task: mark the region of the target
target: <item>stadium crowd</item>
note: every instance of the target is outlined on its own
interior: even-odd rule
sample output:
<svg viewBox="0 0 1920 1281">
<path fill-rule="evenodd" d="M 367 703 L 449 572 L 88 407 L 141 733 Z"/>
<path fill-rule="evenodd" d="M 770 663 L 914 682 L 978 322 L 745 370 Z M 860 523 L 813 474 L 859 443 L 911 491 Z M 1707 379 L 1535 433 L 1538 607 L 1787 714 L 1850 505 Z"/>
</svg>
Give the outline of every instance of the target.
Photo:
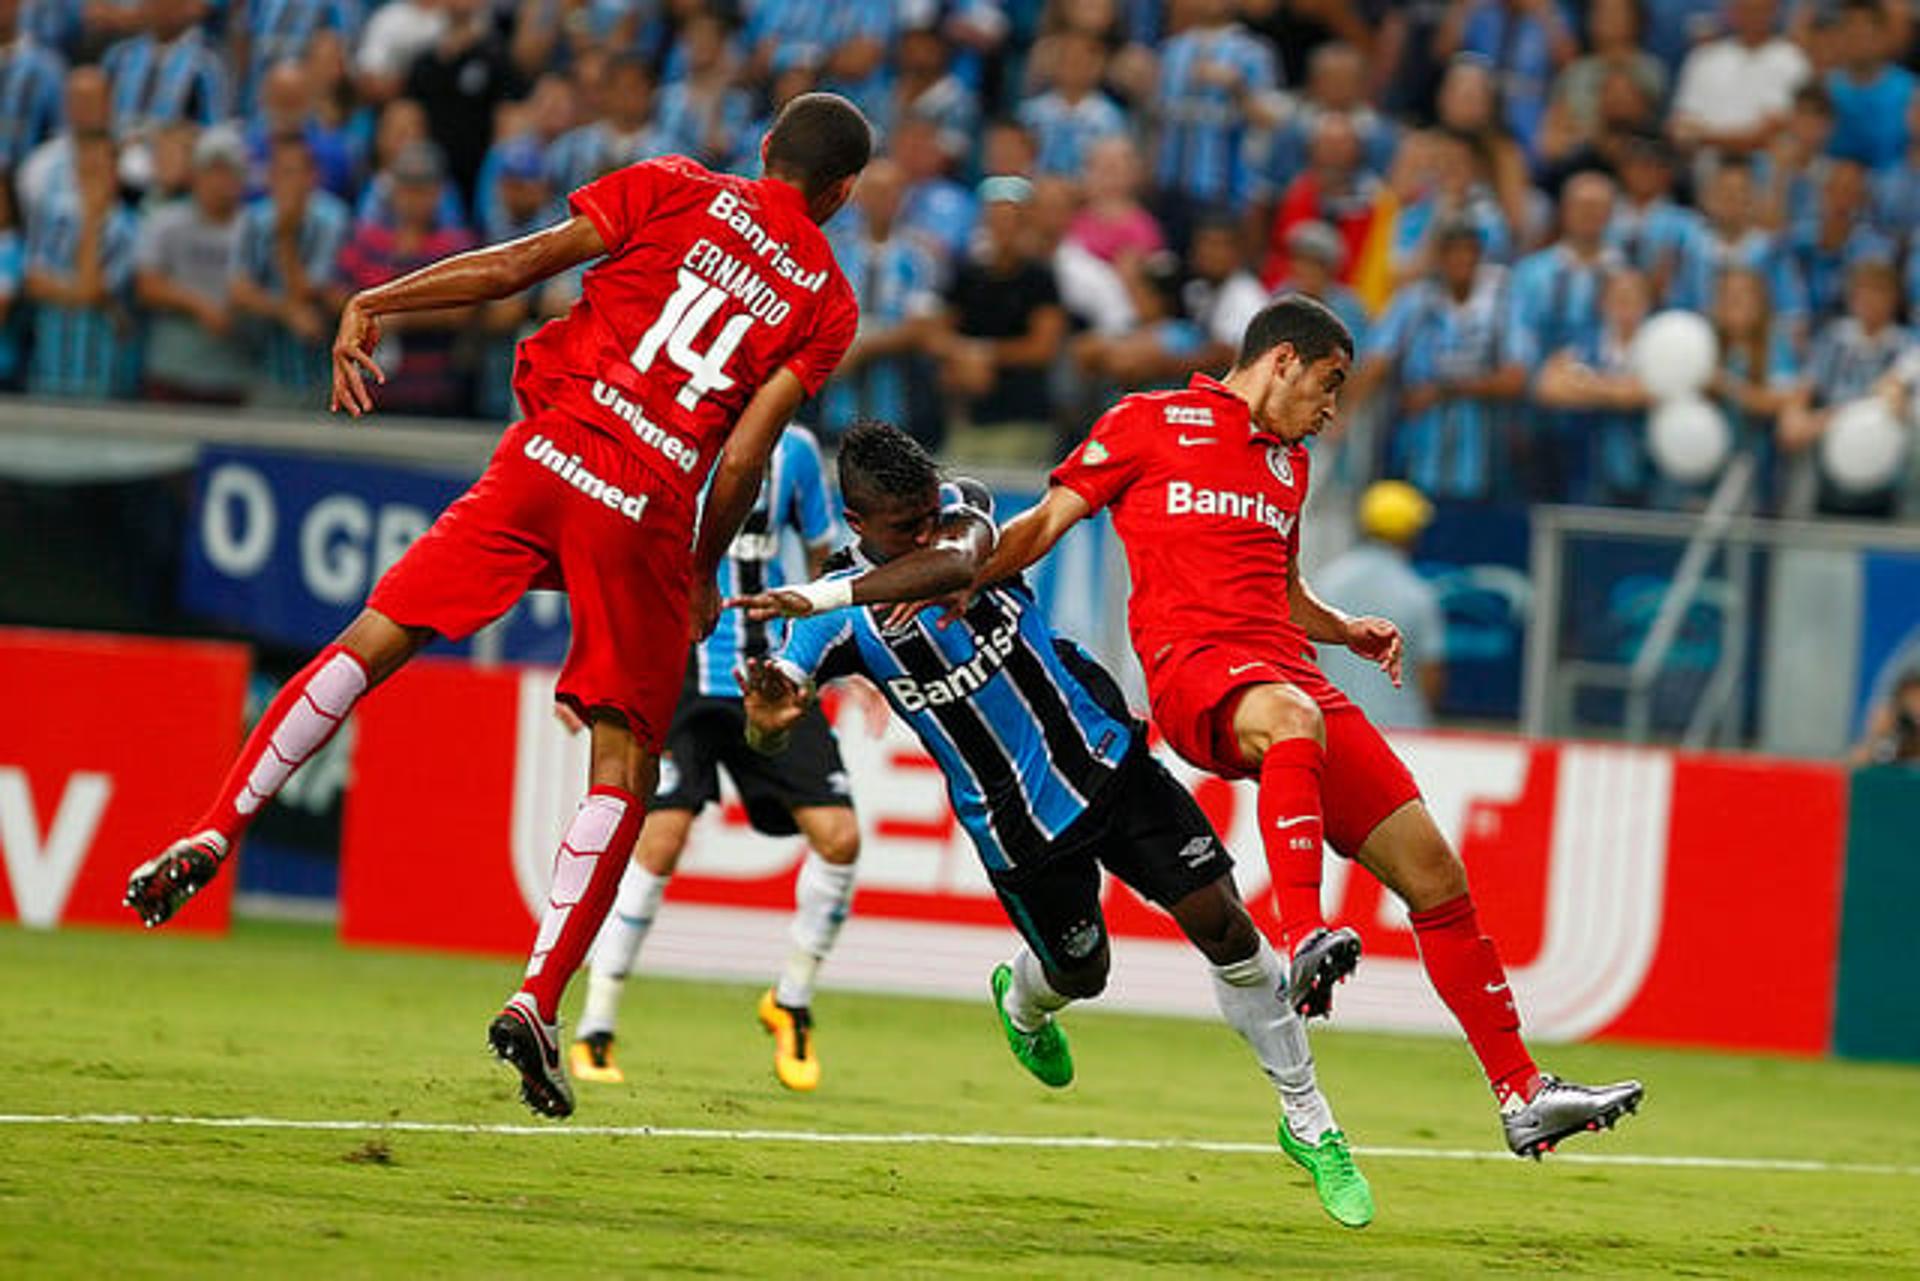
<svg viewBox="0 0 1920 1281">
<path fill-rule="evenodd" d="M 1352 0 L 413 0 L 0 0 L 0 386 L 36 395 L 320 407 L 335 312 L 346 294 L 472 244 L 512 237 L 562 216 L 567 192 L 610 168 L 668 152 L 751 173 L 766 120 L 783 100 L 814 87 L 846 93 L 876 122 L 883 145 L 852 206 L 828 228 L 864 314 L 855 347 L 811 414 L 829 440 L 859 416 L 887 417 L 957 457 L 1030 463 L 1058 454 L 1117 393 L 1223 367 L 1248 318 L 1275 290 L 1303 290 L 1329 303 L 1360 339 L 1351 410 L 1381 424 L 1355 474 L 1401 476 L 1439 500 L 1537 499 L 1656 506 L 1698 505 L 1706 490 L 1665 479 L 1650 460 L 1631 339 L 1650 312 L 1677 306 L 1710 318 L 1721 364 L 1711 387 L 1743 447 L 1759 455 L 1772 510 L 1893 517 L 1920 505 L 1900 482 L 1863 495 L 1829 486 L 1811 460 L 1834 405 L 1920 380 L 1908 319 L 1920 319 L 1920 52 L 1910 0 Z M 508 419 L 514 341 L 570 302 L 577 280 L 477 310 L 404 318 L 383 341 L 388 411 Z"/>
</svg>

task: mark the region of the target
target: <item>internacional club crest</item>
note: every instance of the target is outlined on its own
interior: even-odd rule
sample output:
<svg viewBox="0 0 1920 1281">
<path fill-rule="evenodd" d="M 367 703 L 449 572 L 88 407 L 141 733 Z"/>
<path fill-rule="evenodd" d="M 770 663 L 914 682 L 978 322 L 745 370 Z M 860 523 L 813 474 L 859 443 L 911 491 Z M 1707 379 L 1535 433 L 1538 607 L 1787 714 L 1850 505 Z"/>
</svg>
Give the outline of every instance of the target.
<svg viewBox="0 0 1920 1281">
<path fill-rule="evenodd" d="M 1295 475 L 1290 461 L 1288 447 L 1281 445 L 1274 445 L 1269 447 L 1267 454 L 1267 460 L 1270 470 L 1283 485 L 1290 487 L 1295 485 Z"/>
</svg>

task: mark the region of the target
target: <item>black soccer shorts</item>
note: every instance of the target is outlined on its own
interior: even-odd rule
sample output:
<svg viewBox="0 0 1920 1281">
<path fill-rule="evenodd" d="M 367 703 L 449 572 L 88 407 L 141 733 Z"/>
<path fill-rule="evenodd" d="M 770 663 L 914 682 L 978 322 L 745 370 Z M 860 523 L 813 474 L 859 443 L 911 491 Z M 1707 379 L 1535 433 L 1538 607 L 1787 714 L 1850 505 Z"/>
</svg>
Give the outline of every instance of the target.
<svg viewBox="0 0 1920 1281">
<path fill-rule="evenodd" d="M 790 836 L 799 832 L 791 813 L 797 808 L 853 806 L 849 783 L 833 731 L 816 704 L 794 725 L 787 750 L 771 755 L 754 751 L 745 741 L 746 717 L 741 699 L 701 696 L 690 683 L 673 716 L 651 808 L 697 812 L 719 797 L 719 768 L 724 767 L 741 796 L 753 829 L 769 836 Z"/>
<path fill-rule="evenodd" d="M 1102 867 L 1147 899 L 1166 908 L 1232 872 L 1232 858 L 1193 797 L 1148 750 L 1142 737 L 1125 757 L 1121 769 L 1090 808 L 1063 833 L 1039 865 L 990 873 L 991 881 L 1012 923 L 1049 970 L 1067 973 L 1084 967 L 1108 940 L 1100 904 Z"/>
</svg>

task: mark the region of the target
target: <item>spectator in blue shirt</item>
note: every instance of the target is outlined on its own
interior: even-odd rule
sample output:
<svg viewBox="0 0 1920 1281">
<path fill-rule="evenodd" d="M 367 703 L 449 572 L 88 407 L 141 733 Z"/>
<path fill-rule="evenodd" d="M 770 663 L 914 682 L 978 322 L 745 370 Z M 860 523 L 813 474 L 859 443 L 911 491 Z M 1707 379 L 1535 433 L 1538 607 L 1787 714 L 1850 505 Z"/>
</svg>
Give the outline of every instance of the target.
<svg viewBox="0 0 1920 1281">
<path fill-rule="evenodd" d="M 281 61 L 302 61 L 311 42 L 322 31 L 332 31 L 350 46 L 358 34 L 362 15 L 360 0 L 246 0 L 248 64 L 242 102 L 249 112 L 259 99 L 263 81 L 270 69 Z"/>
<path fill-rule="evenodd" d="M 1810 81 L 1795 93 L 1792 110 L 1767 149 L 1752 154 L 1754 177 L 1767 208 L 1764 220 L 1777 228 L 1792 229 L 1818 218 L 1820 193 L 1837 158 L 1830 153 L 1834 129 L 1833 101 L 1822 83 Z"/>
<path fill-rule="evenodd" d="M 1715 294 L 1719 276 L 1734 265 L 1755 270 L 1766 278 L 1772 309 L 1796 342 L 1803 336 L 1809 309 L 1805 285 L 1786 248 L 1785 238 L 1760 224 L 1762 206 L 1755 188 L 1751 165 L 1743 156 L 1723 155 L 1704 189 L 1700 203 L 1707 218 L 1681 244 L 1668 298 L 1670 305 L 1704 311 Z"/>
<path fill-rule="evenodd" d="M 1656 305 L 1662 305 L 1678 267 L 1683 245 L 1696 234 L 1701 215 L 1672 198 L 1676 170 L 1670 144 L 1658 134 L 1645 134 L 1627 140 L 1619 170 L 1621 189 L 1607 234 L 1609 244 L 1619 252 L 1624 262 L 1646 274 Z"/>
<path fill-rule="evenodd" d="M 332 318 L 328 297 L 335 278 L 336 262 L 349 234 L 351 218 L 345 203 L 317 187 L 313 163 L 304 139 L 294 136 L 274 140 L 270 153 L 267 196 L 246 207 L 238 236 L 231 295 L 234 308 L 255 317 L 261 329 L 263 376 L 255 388 L 255 402 L 282 408 L 315 409 L 324 403 L 329 380 L 329 346 Z"/>
<path fill-rule="evenodd" d="M 133 273 L 137 219 L 121 200 L 117 179 L 118 151 L 110 135 L 88 134 L 73 141 L 73 186 L 48 197 L 29 213 L 25 287 L 33 304 L 33 348 L 26 388 L 35 395 L 102 399 L 132 394 L 138 371 L 138 341 L 127 299 Z"/>
<path fill-rule="evenodd" d="M 82 24 L 82 0 L 16 0 L 15 9 L 8 15 L 6 27 L 0 29 L 10 37 L 16 32 L 30 36 L 39 44 L 65 57 L 71 55 L 79 41 Z"/>
<path fill-rule="evenodd" d="M 1500 83 L 1507 127 L 1531 155 L 1535 153 L 1540 125 L 1555 75 L 1577 57 L 1581 47 L 1567 15 L 1556 0 L 1471 0 L 1452 6 L 1435 37 L 1435 53 L 1446 58 L 1465 51 L 1484 59 Z"/>
<path fill-rule="evenodd" d="M 1796 270 L 1806 285 L 1814 325 L 1838 316 L 1846 308 L 1849 276 L 1855 265 L 1870 258 L 1890 263 L 1897 257 L 1895 244 L 1868 221 L 1870 190 L 1867 171 L 1855 161 L 1835 160 L 1828 168 L 1826 183 L 1820 194 L 1819 209 L 1814 219 L 1791 229 L 1787 246 Z"/>
<path fill-rule="evenodd" d="M 1900 366 L 1915 348 L 1911 333 L 1897 323 L 1900 277 L 1891 261 L 1864 258 L 1848 272 L 1846 314 L 1827 322 L 1814 337 L 1805 379 L 1780 412 L 1777 439 L 1784 458 L 1782 509 L 1786 516 L 1821 514 L 1886 517 L 1895 514 L 1898 484 L 1866 494 L 1845 492 L 1825 479 L 1814 464 L 1814 448 L 1838 407 L 1873 394 L 1888 374 Z"/>
<path fill-rule="evenodd" d="M 1907 115 L 1917 84 L 1914 73 L 1891 62 L 1892 49 L 1881 0 L 1847 0 L 1842 6 L 1834 38 L 1840 64 L 1827 73 L 1826 84 L 1834 105 L 1836 124 L 1831 146 L 1834 154 L 1878 170 L 1900 165 L 1908 150 Z"/>
<path fill-rule="evenodd" d="M 1761 271 L 1733 263 L 1716 278 L 1711 315 L 1720 351 L 1720 365 L 1710 389 L 1728 417 L 1736 447 L 1755 456 L 1762 463 L 1763 488 L 1772 488 L 1775 421 L 1800 384 L 1801 362 L 1792 336 L 1793 326 L 1781 322 L 1773 311 L 1768 277 Z M 1704 501 L 1705 489 L 1699 489 L 1675 499 L 1695 506 Z"/>
<path fill-rule="evenodd" d="M 1370 384 L 1389 370 L 1398 378 L 1398 410 L 1387 446 L 1387 472 L 1440 499 L 1489 500 L 1512 494 L 1514 442 L 1511 436 L 1512 405 L 1525 389 L 1526 371 L 1512 359 L 1512 345 L 1507 331 L 1506 272 L 1484 261 L 1480 231 L 1470 222 L 1455 217 L 1435 231 L 1435 269 L 1432 276 L 1400 290 L 1367 341 Z"/>
<path fill-rule="evenodd" d="M 1906 244 L 1915 243 L 1915 229 L 1920 228 L 1920 92 L 1910 100 L 1907 113 L 1908 150 L 1904 162 L 1872 174 L 1873 204 L 1876 226 Z"/>
<path fill-rule="evenodd" d="M 1392 162 L 1401 135 L 1397 126 L 1366 102 L 1366 64 L 1358 49 L 1344 42 L 1334 41 L 1318 46 L 1309 57 L 1307 83 L 1283 121 L 1272 129 L 1248 135 L 1248 162 L 1253 198 L 1273 202 L 1308 162 L 1308 154 L 1322 118 L 1340 116 L 1350 125 L 1359 147 L 1359 166 L 1374 177 L 1383 176 Z"/>
<path fill-rule="evenodd" d="M 906 187 L 905 175 L 896 163 L 883 157 L 871 163 L 860 179 L 852 224 L 832 240 L 837 260 L 859 303 L 860 319 L 856 337 L 823 396 L 821 419 L 827 438 L 835 439 L 860 419 L 879 419 L 899 425 L 925 444 L 938 445 L 942 426 L 923 392 L 930 386 L 931 368 L 922 354 L 931 323 L 942 307 L 935 272 L 922 250 L 898 228 Z"/>
<path fill-rule="evenodd" d="M 1531 374 L 1541 368 L 1549 355 L 1563 349 L 1594 350 L 1602 323 L 1601 301 L 1607 279 L 1624 265 L 1622 257 L 1605 242 L 1614 204 L 1614 185 L 1605 175 L 1590 171 L 1572 178 L 1563 189 L 1560 214 L 1561 236 L 1555 243 L 1521 259 L 1511 277 L 1507 331 L 1513 357 Z M 1564 414 L 1534 413 L 1534 429 L 1530 434 L 1536 494 L 1556 498 L 1587 493 L 1592 486 L 1586 472 L 1591 455 L 1581 423 Z"/>
<path fill-rule="evenodd" d="M 1600 303 L 1600 324 L 1550 355 L 1534 380 L 1534 402 L 1546 411 L 1560 414 L 1583 456 L 1571 470 L 1577 484 L 1566 497 L 1577 503 L 1640 506 L 1654 500 L 1661 491 L 1646 445 L 1646 421 L 1651 398 L 1632 367 L 1632 344 L 1653 303 L 1648 277 L 1632 267 L 1622 267 L 1606 276 Z"/>
<path fill-rule="evenodd" d="M 685 51 L 681 73 L 669 79 L 659 93 L 655 123 L 662 145 L 670 152 L 688 155 L 711 167 L 722 167 L 738 149 L 753 116 L 753 103 L 746 91 L 736 85 L 726 22 L 717 14 L 702 10 L 689 17 L 681 29 L 677 49 Z"/>
<path fill-rule="evenodd" d="M 9 174 L 35 148 L 55 134 L 62 123 L 62 98 L 66 64 L 57 52 L 37 39 L 23 24 L 16 35 L 18 0 L 0 0 L 0 174 Z"/>
<path fill-rule="evenodd" d="M 105 54 L 101 64 L 112 84 L 114 129 L 121 137 L 142 133 L 151 126 L 187 120 L 206 127 L 232 115 L 233 98 L 226 58 L 200 27 L 207 14 L 206 0 L 151 0 L 146 9 L 149 31 L 114 44 Z"/>
<path fill-rule="evenodd" d="M 1102 139 L 1129 132 L 1127 117 L 1100 89 L 1106 66 L 1105 48 L 1093 37 L 1080 31 L 1066 31 L 1053 39 L 1055 54 L 1049 90 L 1020 104 L 1019 118 L 1034 137 L 1038 152 L 1036 167 L 1042 176 L 1077 176 L 1083 173 L 1089 147 Z"/>
<path fill-rule="evenodd" d="M 258 104 L 245 137 L 254 175 L 249 189 L 256 193 L 263 191 L 270 139 L 296 133 L 306 139 L 322 188 L 345 199 L 353 193 L 358 179 L 354 141 L 346 128 L 326 126 L 319 118 L 312 79 L 304 63 L 288 60 L 271 66 L 257 86 Z"/>
<path fill-rule="evenodd" d="M 905 118 L 917 117 L 934 121 L 939 127 L 942 148 L 950 155 L 963 155 L 970 151 L 979 132 L 980 106 L 976 92 L 951 70 L 947 41 L 934 29 L 919 27 L 902 30 L 891 66 L 894 81 L 872 122 L 883 135 Z"/>
<path fill-rule="evenodd" d="M 1277 64 L 1271 44 L 1232 21 L 1232 0 L 1191 0 L 1192 24 L 1163 44 L 1155 110 L 1159 138 L 1153 159 L 1154 182 L 1162 205 L 1161 219 L 1177 249 L 1183 250 L 1194 220 L 1203 208 L 1218 204 L 1239 205 L 1249 188 L 1244 154 L 1247 129 L 1270 127 L 1278 121 L 1281 108 Z"/>
<path fill-rule="evenodd" d="M 924 245 L 944 280 L 967 253 L 978 216 L 978 205 L 973 194 L 951 178 L 951 158 L 941 144 L 939 124 L 931 120 L 912 117 L 897 124 L 891 140 L 891 153 L 906 175 L 907 187 L 900 219 L 904 231 Z"/>
<path fill-rule="evenodd" d="M 602 81 L 603 118 L 570 131 L 558 139 L 549 152 L 549 173 L 556 191 L 571 192 L 615 168 L 671 152 L 671 141 L 653 121 L 654 77 L 646 65 L 636 57 L 623 55 L 609 60 Z"/>
</svg>

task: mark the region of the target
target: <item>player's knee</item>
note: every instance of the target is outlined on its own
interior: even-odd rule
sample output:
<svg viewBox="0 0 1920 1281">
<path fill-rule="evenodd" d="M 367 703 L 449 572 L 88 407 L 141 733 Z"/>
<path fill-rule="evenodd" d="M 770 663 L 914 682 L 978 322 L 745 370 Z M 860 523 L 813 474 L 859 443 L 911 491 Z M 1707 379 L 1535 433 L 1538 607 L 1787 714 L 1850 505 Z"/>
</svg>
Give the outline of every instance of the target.
<svg viewBox="0 0 1920 1281">
<path fill-rule="evenodd" d="M 814 824 L 814 830 L 809 836 L 809 844 L 818 855 L 828 863 L 842 866 L 852 864 L 857 860 L 861 848 L 858 824 L 852 810 L 831 810 L 832 816 Z"/>
<path fill-rule="evenodd" d="M 1309 739 L 1325 745 L 1324 719 L 1318 705 L 1305 693 L 1292 685 L 1268 684 L 1247 692 L 1235 714 L 1235 727 L 1243 750 L 1255 761 L 1280 742 L 1297 739 Z"/>
<path fill-rule="evenodd" d="M 1074 1000 L 1088 1000 L 1099 996 L 1105 989 L 1110 968 L 1109 950 L 1103 943 L 1094 954 L 1070 969 L 1062 970 L 1046 967 L 1049 984 L 1061 995 Z"/>
</svg>

